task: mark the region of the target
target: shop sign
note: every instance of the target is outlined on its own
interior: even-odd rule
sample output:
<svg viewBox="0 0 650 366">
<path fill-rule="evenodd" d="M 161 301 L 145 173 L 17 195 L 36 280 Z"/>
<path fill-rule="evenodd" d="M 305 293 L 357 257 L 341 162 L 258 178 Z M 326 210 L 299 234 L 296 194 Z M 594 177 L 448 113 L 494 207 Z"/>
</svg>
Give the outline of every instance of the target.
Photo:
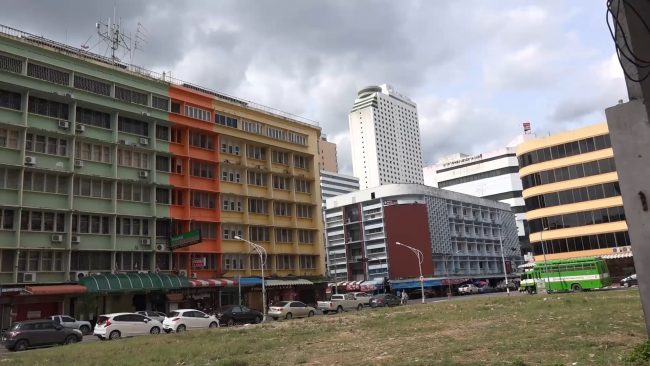
<svg viewBox="0 0 650 366">
<path fill-rule="evenodd" d="M 205 265 L 205 257 L 201 257 L 203 258 L 193 258 L 192 260 L 192 264 L 193 268 L 203 268 Z"/>
<path fill-rule="evenodd" d="M 201 229 L 195 229 L 170 238 L 170 245 L 172 250 L 181 248 L 196 244 L 202 242 Z"/>
</svg>

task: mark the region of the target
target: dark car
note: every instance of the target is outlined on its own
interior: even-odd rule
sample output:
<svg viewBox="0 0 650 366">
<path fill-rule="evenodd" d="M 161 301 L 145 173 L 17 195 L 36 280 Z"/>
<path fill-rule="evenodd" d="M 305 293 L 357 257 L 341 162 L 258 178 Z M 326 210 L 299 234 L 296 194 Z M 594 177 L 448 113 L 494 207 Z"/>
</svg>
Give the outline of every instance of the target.
<svg viewBox="0 0 650 366">
<path fill-rule="evenodd" d="M 374 308 L 376 307 L 393 306 L 398 306 L 401 304 L 401 300 L 397 296 L 390 294 L 379 294 L 374 296 L 370 300 L 370 306 Z"/>
<path fill-rule="evenodd" d="M 637 275 L 635 274 L 633 274 L 625 278 L 620 281 L 620 285 L 623 287 L 629 287 L 634 285 L 638 285 Z"/>
<path fill-rule="evenodd" d="M 15 351 L 22 351 L 28 348 L 65 344 L 71 344 L 81 341 L 83 338 L 82 332 L 76 329 L 66 328 L 58 324 L 51 320 L 33 320 L 31 321 L 25 321 L 14 323 L 10 329 L 3 334 L 2 340 L 8 350 Z"/>
<path fill-rule="evenodd" d="M 232 326 L 235 324 L 256 323 L 260 323 L 263 318 L 263 314 L 258 311 L 250 309 L 244 306 L 234 305 L 230 305 L 222 307 L 218 310 L 217 315 L 220 324 L 224 324 L 228 326 Z"/>
</svg>

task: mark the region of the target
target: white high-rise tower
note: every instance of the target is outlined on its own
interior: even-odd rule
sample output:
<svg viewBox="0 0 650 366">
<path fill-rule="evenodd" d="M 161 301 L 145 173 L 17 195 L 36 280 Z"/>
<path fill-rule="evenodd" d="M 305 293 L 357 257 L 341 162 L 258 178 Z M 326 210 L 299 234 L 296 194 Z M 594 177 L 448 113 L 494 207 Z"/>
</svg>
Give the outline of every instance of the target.
<svg viewBox="0 0 650 366">
<path fill-rule="evenodd" d="M 350 137 L 352 149 L 353 170 L 354 176 L 359 177 L 361 190 L 386 184 L 399 183 L 412 183 L 423 184 L 423 178 L 421 144 L 417 110 L 416 104 L 409 98 L 397 92 L 389 85 L 384 85 L 366 87 L 359 91 L 352 110 L 349 115 Z"/>
</svg>

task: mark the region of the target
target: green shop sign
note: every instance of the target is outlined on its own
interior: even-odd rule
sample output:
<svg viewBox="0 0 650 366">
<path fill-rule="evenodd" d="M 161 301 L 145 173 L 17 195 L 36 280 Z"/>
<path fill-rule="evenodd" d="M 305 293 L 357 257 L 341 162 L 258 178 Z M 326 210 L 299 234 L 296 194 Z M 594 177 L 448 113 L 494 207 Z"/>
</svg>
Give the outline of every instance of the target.
<svg viewBox="0 0 650 366">
<path fill-rule="evenodd" d="M 181 234 L 176 236 L 172 236 L 170 240 L 170 245 L 172 250 L 181 248 L 185 247 L 202 242 L 201 229 L 196 229 Z"/>
</svg>

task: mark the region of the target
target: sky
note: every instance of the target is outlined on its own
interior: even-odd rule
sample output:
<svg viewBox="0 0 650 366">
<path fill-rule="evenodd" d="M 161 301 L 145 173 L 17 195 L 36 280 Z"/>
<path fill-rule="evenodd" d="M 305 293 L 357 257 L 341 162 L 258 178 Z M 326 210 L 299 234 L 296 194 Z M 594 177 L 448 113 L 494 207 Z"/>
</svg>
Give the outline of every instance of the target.
<svg viewBox="0 0 650 366">
<path fill-rule="evenodd" d="M 522 123 L 529 120 L 536 135 L 541 136 L 605 121 L 604 109 L 628 98 L 624 80 L 605 21 L 605 1 L 584 0 L 542 1 L 508 0 L 493 1 L 293 0 L 262 1 L 256 0 L 172 0 L 111 1 L 91 0 L 50 1 L 23 0 L 3 3 L 0 23 L 77 47 L 86 45 L 99 54 L 105 54 L 107 46 L 99 42 L 94 23 L 117 15 L 124 30 L 134 35 L 140 22 L 145 41 L 132 57 L 124 54 L 123 59 L 155 71 L 171 73 L 173 77 L 317 121 L 329 140 L 338 143 L 339 172 L 352 174 L 347 117 L 359 89 L 369 85 L 389 84 L 418 103 L 424 165 L 433 164 L 446 155 L 459 152 L 475 154 L 503 147 L 522 131 Z"/>
</svg>

